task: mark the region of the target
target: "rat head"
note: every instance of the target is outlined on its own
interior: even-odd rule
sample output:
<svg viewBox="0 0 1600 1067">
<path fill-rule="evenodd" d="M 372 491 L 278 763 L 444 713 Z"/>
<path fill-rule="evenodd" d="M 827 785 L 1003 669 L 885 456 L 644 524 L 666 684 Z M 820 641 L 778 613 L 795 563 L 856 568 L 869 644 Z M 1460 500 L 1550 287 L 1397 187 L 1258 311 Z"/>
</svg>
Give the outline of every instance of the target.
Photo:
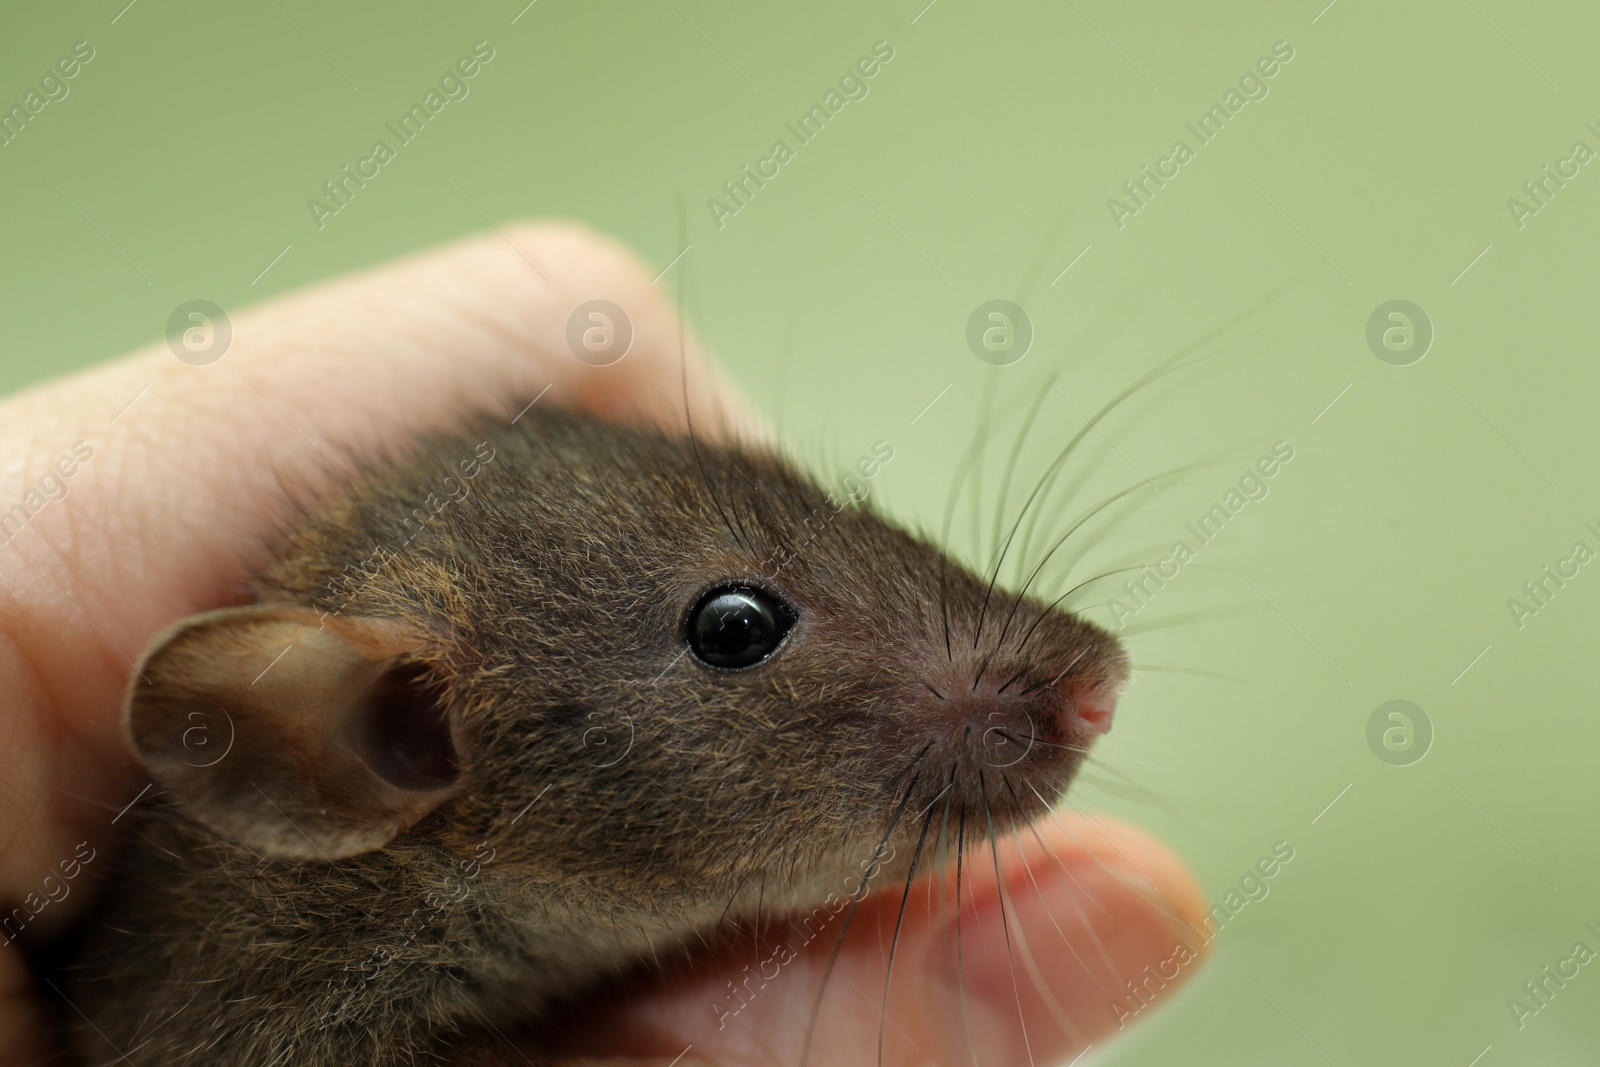
<svg viewBox="0 0 1600 1067">
<path fill-rule="evenodd" d="M 548 415 L 515 428 L 437 445 L 422 459 L 374 471 L 353 496 L 303 517 L 264 582 L 264 603 L 197 616 L 166 634 L 147 657 L 130 699 L 130 736 L 148 769 L 190 815 L 223 836 L 282 858 L 315 862 L 410 844 L 462 856 L 484 841 L 495 849 L 495 874 L 534 887 L 542 904 L 715 919 L 744 884 L 769 907 L 811 901 L 936 818 L 963 819 L 970 833 L 1005 832 L 1056 800 L 1109 718 L 1128 669 L 1114 637 L 1070 613 L 1001 589 L 851 501 L 893 452 L 880 444 L 844 488 L 831 494 L 769 454 Z"/>
</svg>

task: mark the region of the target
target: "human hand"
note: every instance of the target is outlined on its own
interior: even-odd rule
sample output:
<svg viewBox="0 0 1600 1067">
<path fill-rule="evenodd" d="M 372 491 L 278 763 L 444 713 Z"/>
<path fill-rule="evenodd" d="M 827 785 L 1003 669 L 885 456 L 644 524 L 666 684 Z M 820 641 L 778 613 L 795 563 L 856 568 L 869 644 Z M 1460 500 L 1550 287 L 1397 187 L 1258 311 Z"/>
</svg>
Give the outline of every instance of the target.
<svg viewBox="0 0 1600 1067">
<path fill-rule="evenodd" d="M 684 418 L 677 318 L 641 266 L 622 250 L 569 226 L 518 226 L 289 296 L 237 317 L 225 356 L 201 367 L 176 360 L 164 344 L 0 402 L 0 454 L 7 458 L 0 516 L 0 693 L 0 813 L 0 905 L 26 918 L 27 937 L 50 935 L 74 919 L 86 897 L 63 873 L 107 841 L 133 792 L 117 721 L 133 663 L 156 632 L 178 618 L 240 601 L 260 542 L 289 511 L 284 484 L 336 491 L 346 456 L 378 454 L 486 408 L 514 414 L 533 400 L 678 427 Z M 1000 850 L 1007 924 L 1001 924 L 992 856 L 972 849 L 964 887 L 962 984 L 953 1002 L 942 965 L 953 912 L 908 907 L 889 1004 L 885 1063 L 967 1062 L 968 1026 L 983 1063 L 1024 1063 L 1023 1031 L 1037 1063 L 1068 1057 L 1118 1026 L 1107 1004 L 1145 965 L 1165 961 L 1204 908 L 1192 881 L 1169 852 L 1133 831 L 1074 816 Z M 783 969 L 783 979 L 729 1017 L 727 981 L 761 959 L 736 949 L 671 983 L 640 992 L 575 1044 L 586 1052 L 666 1057 L 692 1044 L 694 1058 L 729 1066 L 796 1059 L 832 945 L 811 945 Z M 875 1063 L 886 946 L 901 902 L 897 892 L 871 895 L 854 921 L 820 1011 L 813 1063 Z M 30 976 L 8 934 L 0 937 L 0 1063 L 35 1064 L 47 1053 Z M 574 359 L 565 340 L 567 316 L 578 303 L 599 296 L 626 308 L 636 335 L 626 359 L 604 368 Z M 746 408 L 690 341 L 686 354 L 688 401 L 702 433 L 756 426 Z"/>
</svg>

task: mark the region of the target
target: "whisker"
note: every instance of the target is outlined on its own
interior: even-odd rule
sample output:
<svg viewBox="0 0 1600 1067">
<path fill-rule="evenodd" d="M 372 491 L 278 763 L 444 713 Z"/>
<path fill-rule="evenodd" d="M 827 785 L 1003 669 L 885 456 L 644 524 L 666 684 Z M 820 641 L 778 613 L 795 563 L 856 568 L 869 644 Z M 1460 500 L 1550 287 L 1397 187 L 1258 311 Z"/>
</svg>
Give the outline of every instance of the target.
<svg viewBox="0 0 1600 1067">
<path fill-rule="evenodd" d="M 968 478 L 987 445 L 990 429 L 988 425 L 989 413 L 985 407 L 974 435 L 957 464 L 954 483 L 947 501 L 942 523 L 939 544 L 948 546 L 950 542 L 950 531 L 962 491 Z M 950 624 L 948 598 L 947 561 L 946 554 L 940 553 L 940 595 L 946 647 L 949 659 L 953 662 L 953 652 L 950 640 Z"/>
<path fill-rule="evenodd" d="M 684 416 L 692 454 L 711 501 L 734 542 L 747 550 L 752 550 L 734 529 L 708 473 L 700 448 L 693 418 L 688 387 L 686 332 L 686 307 L 687 273 L 680 275 L 677 291 L 678 299 L 678 343 L 680 358 L 680 376 L 684 407 Z M 680 243 L 685 242 L 686 218 L 683 198 L 680 192 L 678 204 Z"/>
<path fill-rule="evenodd" d="M 869 890 L 870 879 L 876 870 L 885 848 L 909 803 L 921 774 L 920 769 L 912 778 L 881 840 L 874 850 L 869 866 L 862 876 L 860 889 L 855 893 L 827 962 L 802 1045 L 802 1054 L 799 1061 L 800 1067 L 806 1067 L 823 999 L 853 918 Z M 931 748 L 931 743 L 917 756 L 913 766 L 919 764 Z"/>
<path fill-rule="evenodd" d="M 930 804 L 914 849 L 898 914 L 888 953 L 887 959 L 878 1042 L 878 1064 L 882 1067 L 889 995 L 897 950 L 912 886 L 922 851 L 933 817 L 933 805 Z M 952 766 L 951 784 L 947 789 L 953 787 L 956 767 Z"/>
<path fill-rule="evenodd" d="M 1014 744 L 1027 748 L 1035 744 L 1045 747 L 1061 749 L 1087 754 L 1090 750 L 1083 747 L 1045 741 L 1032 735 L 1025 741 L 998 727 L 994 727 L 990 730 Z"/>
<path fill-rule="evenodd" d="M 1127 567 L 1105 572 L 1101 575 L 1080 583 L 1057 598 L 1056 603 L 1064 601 L 1096 580 L 1131 570 L 1142 570 L 1155 567 L 1155 564 L 1143 563 Z M 1231 572 L 1238 570 L 1237 568 L 1209 565 L 1205 564 L 1190 563 L 1182 566 L 1184 571 Z M 1171 581 L 1176 576 L 1168 576 L 1166 580 Z"/>
<path fill-rule="evenodd" d="M 1116 767 L 1097 761 L 1097 767 L 1119 779 L 1118 784 L 1114 787 L 1103 781 L 1097 781 L 1094 776 L 1080 770 L 1079 777 L 1085 782 L 1114 795 L 1120 787 L 1130 798 L 1155 805 L 1203 842 L 1209 838 L 1180 811 L 1164 798 Z"/>
<path fill-rule="evenodd" d="M 953 781 L 956 767 L 952 766 L 951 780 L 947 785 L 925 808 L 918 811 L 914 817 L 919 817 L 930 810 L 940 799 L 944 798 L 953 791 Z"/>
<path fill-rule="evenodd" d="M 1178 367 L 1184 359 L 1235 324 L 1237 317 L 1192 344 L 1184 347 L 1162 361 L 1103 405 L 1069 441 L 1050 463 L 1025 502 L 1007 539 L 1008 545 L 1020 529 L 1024 519 L 1071 455 L 1092 430 L 1097 430 L 1101 421 L 1130 397 Z M 1227 349 L 1214 353 L 1209 353 L 1187 364 L 1184 369 L 1195 366 Z M 1068 495 L 1075 495 L 1076 488 Z"/>
<path fill-rule="evenodd" d="M 881 788 L 885 790 L 893 789 L 899 778 L 914 770 L 926 754 L 932 747 L 936 740 L 931 738 L 907 766 L 902 768 L 889 778 Z"/>
<path fill-rule="evenodd" d="M 949 837 L 950 815 L 956 791 L 947 787 L 939 842 L 940 856 L 939 869 L 943 870 L 948 867 L 948 855 L 951 842 Z M 945 880 L 941 878 L 929 879 L 929 896 L 928 907 L 931 915 L 933 910 L 932 897 L 934 884 L 938 882 L 941 901 L 941 915 L 943 911 L 943 905 L 948 903 L 945 887 Z M 952 762 L 951 782 L 952 786 L 958 765 Z"/>
<path fill-rule="evenodd" d="M 1056 374 L 1050 374 L 1045 387 L 1040 389 L 1018 433 L 1006 469 L 995 511 L 993 542 L 997 546 L 990 568 L 989 581 L 984 600 L 984 610 L 980 610 L 979 620 L 973 646 L 975 650 L 982 631 L 985 611 L 1013 538 L 1008 537 L 1002 546 L 1001 535 L 1007 499 L 1022 449 L 1028 438 L 1036 418 L 1049 391 L 1054 385 Z M 977 673 L 980 677 L 987 666 L 987 660 Z"/>
<path fill-rule="evenodd" d="M 1240 606 L 1200 610 L 1173 616 L 1146 624 L 1123 627 L 1118 633 L 1126 637 L 1133 637 L 1203 621 L 1216 621 L 1221 619 L 1242 618 L 1265 616 L 1268 612 L 1265 607 L 1258 605 Z"/>
<path fill-rule="evenodd" d="M 997 896 L 1002 923 L 1002 929 L 1007 952 L 1008 963 L 1024 1046 L 1030 1065 L 1035 1063 L 1027 1033 L 1026 1018 L 1021 1001 L 1020 986 L 1017 980 L 1009 921 L 1007 916 L 1004 887 L 999 861 L 999 847 L 986 786 L 986 776 L 981 769 L 979 775 L 981 796 L 983 801 L 985 818 L 996 880 Z"/>
<path fill-rule="evenodd" d="M 1020 285 L 1016 303 L 1025 308 L 1033 291 L 1045 272 L 1049 254 L 1059 241 L 1062 234 L 1065 230 L 1072 213 L 1068 207 L 1064 206 L 1057 211 L 1035 251 L 1034 257 Z"/>
<path fill-rule="evenodd" d="M 994 727 L 994 731 L 1013 743 L 1023 746 L 1034 745 L 1068 751 L 1083 755 L 1088 761 L 1100 766 L 1108 759 L 1117 759 L 1127 762 L 1159 769 L 1168 769 L 1161 765 L 1118 754 L 1109 754 L 1098 752 L 1088 747 L 1063 743 L 1045 741 L 1034 735 L 1027 739 L 1018 738 L 1008 732 Z"/>
<path fill-rule="evenodd" d="M 1044 1002 L 1064 1034 L 1082 1047 L 1090 1044 L 1046 983 L 1033 954 L 1025 932 L 1019 920 L 1017 924 L 1017 944 L 1031 982 L 1036 992 Z M 1011 836 L 1016 840 L 1023 859 L 1023 866 L 1036 893 L 1043 894 L 1027 858 L 1019 827 L 1026 824 L 1032 830 L 1032 821 L 1022 817 L 1020 803 L 1007 775 L 1002 772 L 1001 776 L 1017 808 L 1011 819 Z M 1066 942 L 1066 936 L 1047 909 L 1046 915 Z M 1067 943 L 1081 965 L 1088 969 L 1071 944 Z M 1013 893 L 1013 913 L 1017 912 Z"/>
<path fill-rule="evenodd" d="M 739 894 L 750 881 L 750 877 L 748 875 L 737 883 L 723 910 L 713 928 L 722 928 L 729 912 Z"/>
<path fill-rule="evenodd" d="M 958 999 L 972 1064 L 977 1067 L 978 1060 L 964 985 L 964 964 L 962 942 L 962 880 L 965 836 L 966 806 L 963 802 L 960 811 L 957 847 L 956 882 L 956 912 L 955 921 L 956 931 Z"/>
<path fill-rule="evenodd" d="M 999 688 L 996 693 L 997 696 L 1003 695 L 1010 687 L 1014 683 L 1019 680 L 1028 672 L 1029 668 L 1025 666 L 1020 669 L 1003 684 Z"/>
<path fill-rule="evenodd" d="M 1048 688 L 1052 687 L 1071 671 L 1073 667 L 1092 651 L 1096 646 L 1091 645 L 1086 648 L 1056 676 L 1048 681 L 1037 683 L 1022 690 L 1018 697 L 1025 697 L 1042 688 Z"/>
<path fill-rule="evenodd" d="M 1021 589 L 1019 600 L 1042 572 L 1045 564 L 1064 543 L 1091 521 L 1108 512 L 1113 505 L 1144 488 L 1157 489 L 1156 482 L 1183 474 L 1208 464 L 1196 462 L 1160 473 L 1153 479 L 1147 477 L 1104 499 L 1073 522 L 1066 533 L 1048 550 L 1024 580 L 1018 582 Z M 1077 558 L 1081 559 L 1096 547 L 1110 532 L 1115 530 L 1137 510 L 1157 498 L 1153 497 L 1133 500 L 1088 540 L 1080 545 Z M 1138 562 L 1134 567 L 1146 565 Z"/>
<path fill-rule="evenodd" d="M 995 510 L 995 517 L 992 540 L 997 547 L 1000 543 L 1006 503 L 1022 449 L 1029 436 L 1043 402 L 1058 376 L 1054 371 L 1047 378 L 1044 386 L 1040 388 L 1017 435 L 1007 464 L 999 498 Z"/>
<path fill-rule="evenodd" d="M 953 663 L 953 650 L 951 644 L 947 576 L 947 558 L 944 553 L 940 553 L 939 580 L 941 613 L 943 621 L 943 632 L 948 661 Z"/>
<path fill-rule="evenodd" d="M 982 541 L 982 529 L 985 512 L 983 505 L 983 484 L 986 467 L 980 452 L 979 461 L 972 470 L 972 492 L 970 498 L 970 532 L 972 548 L 975 557 L 980 556 L 983 550 Z M 982 419 L 987 422 L 992 415 L 1000 378 L 996 373 L 985 374 L 979 405 Z M 1010 406 L 1006 404 L 1006 413 L 1001 421 L 1008 421 L 1010 417 Z"/>
<path fill-rule="evenodd" d="M 761 959 L 761 951 L 760 934 L 763 923 L 764 899 L 768 874 L 768 870 L 763 870 L 758 895 L 758 899 L 752 931 L 752 938 L 757 959 Z"/>
<path fill-rule="evenodd" d="M 1105 904 L 1085 889 L 1077 877 L 1048 845 L 1031 822 L 1029 826 L 1044 853 L 1069 880 L 1077 892 L 1069 897 L 1080 922 L 1098 953 L 1107 975 L 1115 982 L 1122 979 L 1122 974 L 1111 957 L 1088 914 L 1079 902 L 1079 896 L 1085 897 L 1107 915 L 1111 915 Z M 1029 782 L 1029 787 L 1044 805 L 1047 814 L 1060 824 L 1060 819 L 1053 808 Z M 1082 842 L 1067 829 L 1068 834 L 1082 846 Z"/>
<path fill-rule="evenodd" d="M 1292 280 L 1285 280 L 1258 300 L 1166 358 L 1101 407 L 1047 468 L 1034 493 L 1048 492 L 1062 468 L 1065 459 L 1092 430 L 1097 429 L 1101 421 L 1131 396 L 1173 371 L 1190 368 L 1244 345 L 1254 334 L 1201 356 L 1184 365 L 1185 359 L 1226 334 L 1230 330 L 1254 317 L 1288 291 Z M 1024 555 L 1031 544 L 1037 521 L 1036 517 L 1023 541 Z M 1068 488 L 1067 499 L 1075 495 L 1081 481 Z"/>
<path fill-rule="evenodd" d="M 1072 910 L 1077 913 L 1078 921 L 1090 938 L 1091 943 L 1099 954 L 1099 959 L 1106 970 L 1106 975 L 1113 982 L 1125 981 L 1120 970 L 1101 940 L 1088 913 L 1083 910 L 1083 905 L 1078 903 L 1078 897 L 1085 896 L 1096 904 L 1102 912 L 1110 913 L 1106 906 L 1095 899 L 1093 895 L 1083 888 L 1083 884 L 1061 860 L 1061 856 L 1056 856 L 1056 851 L 1045 843 L 1045 839 L 1034 822 L 1023 822 L 1038 844 L 1038 848 L 1067 878 L 1077 892 L 1067 897 L 1072 903 Z M 1093 969 L 1078 951 L 1070 938 L 1058 923 L 1056 930 L 1061 936 L 1061 941 L 1066 943 L 1068 949 L 1072 950 L 1072 955 L 1083 967 L 1084 973 L 1091 973 Z M 1034 789 L 1034 793 L 1045 805 L 1046 811 L 1054 811 L 1043 797 L 1038 797 L 1038 790 Z M 1016 797 L 1016 789 L 1010 794 Z M 1011 785 L 1009 780 L 1005 785 Z M 1028 789 L 1033 789 L 1031 784 Z M 1053 916 L 1050 921 L 1055 921 Z"/>
<path fill-rule="evenodd" d="M 1160 899 L 1153 899 L 1140 887 L 1109 866 L 1062 820 L 1058 811 L 1047 805 L 1048 815 L 1065 834 L 1069 837 L 1109 875 L 1147 904 L 1181 927 L 1188 929 L 1195 929 L 1188 921 L 1176 915 Z M 1108 842 L 1128 864 L 1129 868 L 1139 873 L 1150 884 L 1155 884 L 1110 838 L 1116 830 L 1074 804 L 1074 811 L 1100 828 L 1107 837 Z"/>
<path fill-rule="evenodd" d="M 990 421 L 993 416 L 993 405 L 998 379 L 992 375 L 986 378 L 980 405 L 980 422 L 974 442 L 963 455 L 956 493 L 947 506 L 946 519 L 939 544 L 949 545 L 949 527 L 961 488 L 970 474 L 973 487 L 971 496 L 972 508 L 971 532 L 972 550 L 976 557 L 982 556 L 982 483 L 984 466 L 981 460 L 990 442 L 1014 412 L 1008 409 L 1000 418 L 999 425 L 991 426 Z"/>
<path fill-rule="evenodd" d="M 1138 563 L 1103 571 L 1078 583 L 1056 598 L 1051 604 L 1052 608 L 1077 592 L 1096 582 L 1118 575 L 1148 568 L 1152 564 L 1146 563 Z"/>
<path fill-rule="evenodd" d="M 1107 498 L 1072 525 L 1050 548 L 1041 558 L 1017 593 L 994 650 L 998 652 L 1010 625 L 1029 589 L 1052 557 L 1081 528 L 1113 503 L 1145 488 L 1156 488 L 1155 481 L 1172 477 L 1208 465 L 1204 463 L 1195 463 L 1176 468 L 1126 488 Z"/>
<path fill-rule="evenodd" d="M 1150 672 L 1180 673 L 1234 682 L 1240 684 L 1248 684 L 1250 680 L 1243 676 L 1200 668 L 1196 668 L 1174 665 L 1167 665 L 1144 663 L 1137 663 L 1132 668 L 1135 674 Z"/>
<path fill-rule="evenodd" d="M 1246 309 L 1242 315 L 1212 331 L 1170 357 L 1132 385 L 1093 414 L 1073 442 L 1076 446 L 1092 429 L 1109 448 L 1118 448 L 1100 427 L 1113 410 L 1141 390 L 1151 386 L 1168 374 L 1191 370 L 1207 362 L 1240 349 L 1255 338 L 1256 334 L 1252 333 L 1201 355 L 1186 363 L 1180 361 L 1220 336 L 1245 317 L 1255 314 L 1253 309 Z M 1085 470 L 1071 481 L 1062 495 L 1062 504 L 1073 500 L 1083 488 L 1093 469 L 1093 464 L 1086 464 Z M 1039 514 L 1035 514 L 1034 522 L 1029 522 L 1029 530 L 1024 538 L 1024 545 L 1032 544 Z M 1058 467 L 1052 472 L 1048 472 L 1048 483 L 1045 487 L 1047 491 L 1054 487 L 1054 481 L 1067 467 Z M 1077 412 L 1077 407 L 1065 394 L 1061 394 L 1062 400 L 1066 400 Z M 1255 307 L 1261 307 L 1266 301 L 1262 301 Z M 1267 301 L 1276 298 L 1274 293 Z"/>
<path fill-rule="evenodd" d="M 1114 760 L 1156 770 L 1166 771 L 1171 769 L 1170 765 L 1139 759 L 1118 753 L 1108 753 L 1092 751 L 1085 757 L 1089 762 L 1098 766 L 1104 765 L 1107 760 Z"/>
</svg>

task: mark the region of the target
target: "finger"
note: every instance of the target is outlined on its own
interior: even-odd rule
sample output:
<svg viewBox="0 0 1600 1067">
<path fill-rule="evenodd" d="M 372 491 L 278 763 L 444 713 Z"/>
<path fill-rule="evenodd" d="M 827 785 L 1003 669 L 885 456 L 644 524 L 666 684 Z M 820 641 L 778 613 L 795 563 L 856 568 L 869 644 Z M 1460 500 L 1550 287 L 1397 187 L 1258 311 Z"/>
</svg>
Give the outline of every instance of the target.
<svg viewBox="0 0 1600 1067">
<path fill-rule="evenodd" d="M 127 797 L 106 795 L 110 769 L 122 756 L 115 718 L 133 663 L 155 632 L 177 618 L 236 600 L 244 589 L 251 547 L 270 534 L 288 504 L 285 485 L 340 489 L 350 473 L 347 456 L 384 454 L 425 433 L 453 428 L 467 412 L 490 411 L 510 420 L 534 400 L 678 427 L 691 412 L 701 433 L 751 426 L 747 409 L 704 359 L 692 338 L 682 338 L 669 300 L 644 266 L 617 246 L 571 225 L 518 225 L 275 300 L 233 318 L 231 346 L 213 362 L 198 366 L 178 360 L 164 342 L 97 369 L 39 387 L 0 404 L 0 449 L 10 486 L 0 499 L 29 502 L 0 518 L 0 688 L 17 696 L 15 730 L 52 738 L 50 758 L 0 775 L 0 807 L 11 826 L 55 828 L 64 793 L 87 795 L 114 812 Z M 576 306 L 596 298 L 622 307 L 634 338 L 624 357 L 605 367 L 578 358 L 568 343 L 567 324 Z M 48 866 L 71 837 L 31 829 L 0 837 L 0 896 L 9 897 L 6 872 Z"/>
<path fill-rule="evenodd" d="M 963 860 L 960 928 L 957 932 L 954 872 L 916 883 L 907 897 L 900 888 L 880 889 L 865 900 L 829 973 L 829 963 L 844 914 L 803 916 L 768 930 L 759 949 L 748 939 L 687 979 L 646 993 L 609 1013 L 594 1032 L 617 1035 L 584 1050 L 660 1057 L 693 1045 L 693 1054 L 721 1067 L 796 1062 L 811 1030 L 811 1065 L 877 1065 L 881 1030 L 884 1067 L 981 1063 L 988 1067 L 1064 1062 L 1122 1029 L 1181 984 L 1205 955 L 1204 939 L 1195 933 L 1206 906 L 1190 873 L 1163 845 L 1121 824 L 1074 815 L 1000 845 L 998 889 L 992 852 L 970 846 Z M 895 959 L 887 1001 L 884 994 L 891 945 Z M 826 974 L 827 982 L 812 1028 L 813 1008 Z"/>
<path fill-rule="evenodd" d="M 422 434 L 452 428 L 466 412 L 489 410 L 511 419 L 534 398 L 677 427 L 696 408 L 703 428 L 750 420 L 687 337 L 689 410 L 684 404 L 677 324 L 671 307 L 642 265 L 618 247 L 571 227 L 543 224 L 480 237 L 286 297 L 237 316 L 228 351 L 214 363 L 192 367 L 161 344 L 105 367 L 16 396 L 2 408 L 18 454 L 39 457 L 20 472 L 23 491 L 78 439 L 95 453 L 68 482 L 70 498 L 29 517 L 3 559 L 25 588 L 51 592 L 28 572 L 44 566 L 117 648 L 135 655 L 156 627 L 178 615 L 217 605 L 240 581 L 240 540 L 267 532 L 284 505 L 284 483 L 343 486 L 348 455 L 382 453 Z M 567 321 L 578 304 L 598 297 L 619 305 L 632 325 L 633 343 L 623 358 L 607 367 L 584 362 L 568 347 Z M 126 675 L 127 665 L 57 598 L 39 598 L 76 631 L 114 676 Z"/>
</svg>

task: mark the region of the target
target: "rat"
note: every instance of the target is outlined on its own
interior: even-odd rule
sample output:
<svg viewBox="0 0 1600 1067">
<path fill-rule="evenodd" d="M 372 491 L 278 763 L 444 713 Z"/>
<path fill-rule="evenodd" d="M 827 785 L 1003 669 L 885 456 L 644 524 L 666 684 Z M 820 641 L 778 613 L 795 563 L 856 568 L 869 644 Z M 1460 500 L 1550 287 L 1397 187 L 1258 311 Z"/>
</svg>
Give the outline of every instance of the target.
<svg viewBox="0 0 1600 1067">
<path fill-rule="evenodd" d="M 548 1006 L 742 922 L 811 910 L 867 861 L 881 877 L 910 877 L 934 818 L 1016 825 L 1046 814 L 1110 720 L 1130 666 L 1115 636 L 1053 603 L 1006 591 L 868 507 L 826 490 L 776 451 L 540 409 L 511 424 L 485 417 L 404 457 L 367 464 L 345 495 L 303 504 L 278 533 L 244 603 L 184 619 L 157 637 L 132 678 L 123 721 L 129 746 L 151 780 L 101 907 L 64 975 L 79 1062 L 384 1067 L 417 1063 L 579 1067 L 506 1032 L 532 1032 Z"/>
</svg>

